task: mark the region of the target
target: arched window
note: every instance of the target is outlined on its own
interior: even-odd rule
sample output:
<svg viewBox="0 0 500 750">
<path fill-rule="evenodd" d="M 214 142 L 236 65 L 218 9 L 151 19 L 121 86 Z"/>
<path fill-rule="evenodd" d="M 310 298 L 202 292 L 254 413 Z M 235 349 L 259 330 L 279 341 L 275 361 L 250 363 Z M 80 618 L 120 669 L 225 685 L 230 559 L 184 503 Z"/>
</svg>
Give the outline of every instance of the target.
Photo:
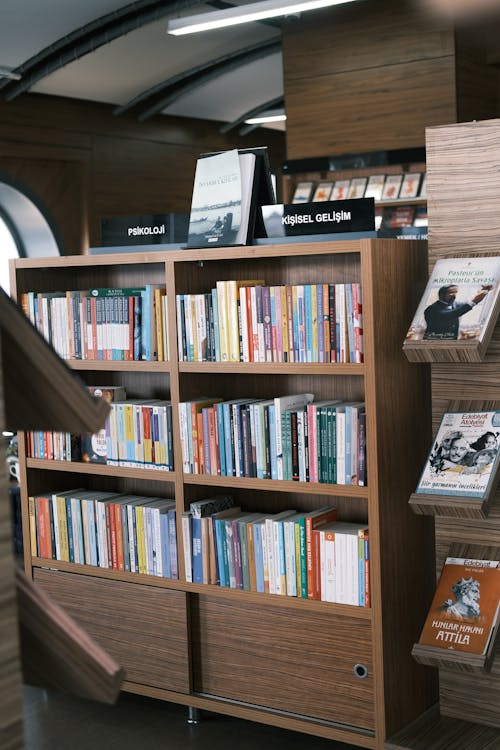
<svg viewBox="0 0 500 750">
<path fill-rule="evenodd" d="M 9 293 L 9 285 L 8 262 L 10 258 L 21 257 L 40 257 L 60 255 L 60 250 L 53 231 L 48 220 L 29 192 L 5 179 L 0 174 L 0 285 Z"/>
</svg>

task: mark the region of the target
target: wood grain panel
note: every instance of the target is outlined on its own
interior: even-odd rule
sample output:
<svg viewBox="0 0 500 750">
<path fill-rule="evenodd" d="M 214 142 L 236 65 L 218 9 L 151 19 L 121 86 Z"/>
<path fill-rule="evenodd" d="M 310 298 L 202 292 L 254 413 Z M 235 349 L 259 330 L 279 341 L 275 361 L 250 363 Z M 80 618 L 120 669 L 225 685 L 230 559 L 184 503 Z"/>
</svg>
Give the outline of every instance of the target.
<svg viewBox="0 0 500 750">
<path fill-rule="evenodd" d="M 411 660 L 410 653 L 424 620 L 434 589 L 433 536 L 432 520 L 413 516 L 407 501 L 420 473 L 430 437 L 430 386 L 427 366 L 409 364 L 401 350 L 406 325 L 422 292 L 426 276 L 426 244 L 422 242 L 368 241 L 371 252 L 362 257 L 362 273 L 365 358 L 373 366 L 368 369 L 365 379 L 367 411 L 367 451 L 370 494 L 369 501 L 371 571 L 375 581 L 380 580 L 380 588 L 375 584 L 373 601 L 374 615 L 381 611 L 382 628 L 373 631 L 380 647 L 375 650 L 381 661 L 376 674 L 397 674 L 407 687 L 404 692 L 399 689 L 397 681 L 386 681 L 384 686 L 385 704 L 383 708 L 388 734 L 392 733 L 413 719 L 435 701 L 437 695 L 434 674 Z M 411 450 L 397 450 L 397 446 L 407 446 L 409 425 L 411 425 Z M 415 595 L 408 597 L 409 587 Z"/>
<path fill-rule="evenodd" d="M 299 24 L 285 25 L 283 29 L 283 62 L 286 87 L 298 79 L 311 79 L 335 73 L 394 65 L 421 59 L 429 59 L 454 55 L 453 31 L 449 22 L 430 17 L 420 11 L 415 3 L 390 0 L 364 0 L 361 13 L 358 5 L 347 5 L 305 15 Z"/>
<path fill-rule="evenodd" d="M 128 681 L 185 693 L 189 692 L 189 653 L 187 635 L 187 619 L 186 596 L 184 592 L 164 589 L 41 569 L 34 569 L 34 580 L 88 632 L 119 663 L 125 667 Z"/>
<path fill-rule="evenodd" d="M 500 198 L 500 119 L 459 124 L 429 129 L 426 134 L 428 175 L 427 182 L 430 259 L 431 264 L 438 257 L 455 257 L 472 253 L 484 253 L 497 254 L 500 243 L 500 215 L 497 209 Z"/>
<path fill-rule="evenodd" d="M 476 724 L 471 721 L 466 721 L 461 717 L 453 719 L 440 715 L 437 706 L 424 714 L 416 721 L 391 738 L 384 744 L 385 750 L 451 750 L 455 748 L 459 750 L 497 750 L 499 746 L 500 736 L 497 730 Z M 467 710 L 464 715 L 469 715 Z"/>
<path fill-rule="evenodd" d="M 287 144 L 288 158 L 310 157 L 339 153 L 349 153 L 420 146 L 424 141 L 425 127 L 455 121 L 454 60 L 452 56 L 372 68 L 335 74 L 326 73 L 316 79 L 300 79 L 285 89 L 287 117 Z"/>
<path fill-rule="evenodd" d="M 371 649 L 371 625 L 353 618 L 316 613 L 296 612 L 292 619 L 285 610 L 264 605 L 257 610 L 251 605 L 219 600 L 208 596 L 193 597 L 191 614 L 193 645 L 193 686 L 195 691 L 338 723 L 370 729 L 374 727 L 373 702 L 373 663 Z M 357 678 L 353 669 L 357 663 L 365 663 L 369 675 L 364 679 Z"/>
</svg>

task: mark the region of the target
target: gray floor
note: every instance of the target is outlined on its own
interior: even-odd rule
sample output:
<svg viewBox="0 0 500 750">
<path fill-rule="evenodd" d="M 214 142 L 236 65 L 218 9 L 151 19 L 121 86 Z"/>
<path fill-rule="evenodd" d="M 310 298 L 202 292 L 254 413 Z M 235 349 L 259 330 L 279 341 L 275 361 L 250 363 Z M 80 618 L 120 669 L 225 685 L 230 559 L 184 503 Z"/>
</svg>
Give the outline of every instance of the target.
<svg viewBox="0 0 500 750">
<path fill-rule="evenodd" d="M 204 713 L 200 724 L 192 726 L 187 723 L 187 708 L 125 693 L 113 707 L 78 699 L 55 692 L 26 687 L 24 697 L 25 750 L 226 750 L 311 750 L 354 750 L 352 746 L 221 715 Z"/>
</svg>

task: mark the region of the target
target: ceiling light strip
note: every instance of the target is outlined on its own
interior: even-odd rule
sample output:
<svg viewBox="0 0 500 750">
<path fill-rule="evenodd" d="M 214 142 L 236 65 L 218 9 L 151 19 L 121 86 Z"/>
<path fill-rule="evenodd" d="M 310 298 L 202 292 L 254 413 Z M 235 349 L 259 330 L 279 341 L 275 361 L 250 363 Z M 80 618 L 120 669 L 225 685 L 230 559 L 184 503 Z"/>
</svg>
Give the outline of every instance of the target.
<svg viewBox="0 0 500 750">
<path fill-rule="evenodd" d="M 347 3 L 355 0 L 302 0 L 295 2 L 285 2 L 281 0 L 261 0 L 263 1 L 213 12 L 169 20 L 167 29 L 168 33 L 176 36 L 224 27 L 281 16 L 297 14 L 302 12 Z"/>
</svg>

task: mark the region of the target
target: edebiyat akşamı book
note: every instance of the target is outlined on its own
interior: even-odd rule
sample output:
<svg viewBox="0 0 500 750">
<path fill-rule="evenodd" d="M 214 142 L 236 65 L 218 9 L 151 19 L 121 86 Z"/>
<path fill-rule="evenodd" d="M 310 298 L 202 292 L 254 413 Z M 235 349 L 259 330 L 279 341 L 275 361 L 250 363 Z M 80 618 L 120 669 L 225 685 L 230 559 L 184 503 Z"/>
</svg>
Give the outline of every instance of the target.
<svg viewBox="0 0 500 750">
<path fill-rule="evenodd" d="M 430 646 L 480 655 L 487 655 L 492 645 L 498 624 L 500 600 L 500 561 L 448 557 L 445 562 L 430 609 L 419 640 L 419 645 Z"/>
<path fill-rule="evenodd" d="M 187 247 L 202 247 L 240 245 L 249 244 L 253 237 L 255 226 L 257 204 L 261 205 L 275 202 L 274 193 L 271 182 L 267 149 L 263 147 L 252 149 L 236 149 L 219 153 L 202 155 L 197 161 L 194 181 Z"/>
<path fill-rule="evenodd" d="M 487 328 L 498 308 L 497 301 L 500 288 L 500 257 L 448 258 L 437 260 L 406 337 L 407 340 L 426 340 L 431 341 L 454 340 L 476 340 L 480 343 L 483 339 Z"/>
<path fill-rule="evenodd" d="M 428 494 L 484 498 L 489 492 L 497 474 L 499 458 L 500 411 L 468 411 L 466 412 L 449 412 L 445 413 L 434 439 L 432 447 L 416 490 L 416 494 Z"/>
</svg>

